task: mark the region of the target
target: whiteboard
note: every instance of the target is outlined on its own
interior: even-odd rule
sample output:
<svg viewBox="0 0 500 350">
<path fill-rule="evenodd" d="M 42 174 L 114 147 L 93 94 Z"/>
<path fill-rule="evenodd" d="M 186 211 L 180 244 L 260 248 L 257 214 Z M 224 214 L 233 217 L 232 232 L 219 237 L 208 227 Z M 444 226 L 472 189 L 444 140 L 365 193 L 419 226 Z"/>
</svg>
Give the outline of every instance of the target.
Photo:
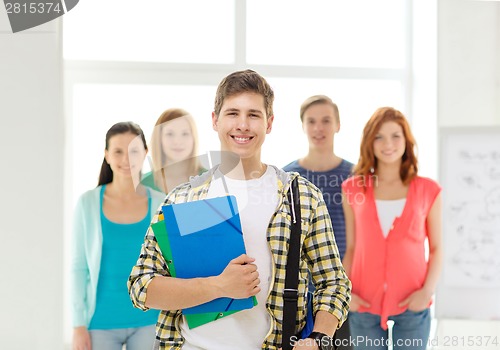
<svg viewBox="0 0 500 350">
<path fill-rule="evenodd" d="M 436 294 L 436 313 L 438 318 L 500 319 L 500 127 L 465 127 L 461 128 L 440 128 L 440 183 L 443 188 L 443 231 L 444 255 L 442 276 Z"/>
</svg>

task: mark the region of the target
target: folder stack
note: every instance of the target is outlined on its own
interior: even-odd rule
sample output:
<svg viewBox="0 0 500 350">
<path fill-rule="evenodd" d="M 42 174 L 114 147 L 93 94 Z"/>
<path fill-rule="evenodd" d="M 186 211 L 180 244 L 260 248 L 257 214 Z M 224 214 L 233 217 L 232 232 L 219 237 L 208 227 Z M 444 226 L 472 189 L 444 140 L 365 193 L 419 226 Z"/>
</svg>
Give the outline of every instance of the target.
<svg viewBox="0 0 500 350">
<path fill-rule="evenodd" d="M 225 196 L 184 203 L 162 206 L 163 219 L 155 223 L 151 226 L 163 256 L 173 277 L 186 278 L 206 277 L 219 275 L 231 260 L 245 253 L 243 237 L 237 204 L 234 196 Z M 255 297 L 241 299 L 219 298 L 203 304 L 182 310 L 189 327 L 194 328 L 245 309 L 249 309 L 258 304 Z"/>
</svg>

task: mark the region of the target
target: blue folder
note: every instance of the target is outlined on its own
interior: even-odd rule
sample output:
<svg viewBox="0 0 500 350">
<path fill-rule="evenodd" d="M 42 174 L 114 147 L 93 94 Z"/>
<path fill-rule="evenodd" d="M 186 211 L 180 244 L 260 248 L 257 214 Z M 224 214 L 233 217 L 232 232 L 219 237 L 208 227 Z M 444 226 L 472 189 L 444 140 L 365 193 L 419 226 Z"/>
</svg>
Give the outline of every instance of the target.
<svg viewBox="0 0 500 350">
<path fill-rule="evenodd" d="M 169 271 L 172 277 L 176 277 L 175 265 L 173 263 L 172 253 L 164 221 L 163 220 L 163 215 L 161 215 L 159 221 L 151 225 L 153 231 L 163 256 L 167 265 L 168 265 Z M 222 313 L 218 312 L 214 312 L 195 314 L 184 315 L 190 329 L 192 329 L 205 324 L 233 314 L 240 311 L 229 311 Z"/>
<path fill-rule="evenodd" d="M 166 229 L 168 236 L 172 253 L 172 259 L 175 265 L 176 278 L 190 278 L 216 276 L 222 272 L 231 260 L 246 252 L 244 245 L 240 219 L 235 196 L 220 197 L 170 205 L 162 207 Z M 184 315 L 214 312 L 222 312 L 249 309 L 255 305 L 255 297 L 250 297 L 243 299 L 219 298 L 200 305 L 182 310 Z"/>
</svg>

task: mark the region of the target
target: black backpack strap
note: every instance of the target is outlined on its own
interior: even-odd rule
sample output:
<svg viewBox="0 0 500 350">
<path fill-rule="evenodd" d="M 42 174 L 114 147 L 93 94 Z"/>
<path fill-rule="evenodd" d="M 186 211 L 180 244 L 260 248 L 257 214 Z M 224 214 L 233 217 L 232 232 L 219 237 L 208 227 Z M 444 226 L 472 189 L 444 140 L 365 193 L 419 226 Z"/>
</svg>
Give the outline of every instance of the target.
<svg viewBox="0 0 500 350">
<path fill-rule="evenodd" d="M 291 182 L 291 187 L 288 193 L 288 197 L 291 207 L 292 227 L 289 242 L 287 262 L 286 268 L 285 287 L 283 295 L 284 302 L 283 311 L 283 323 L 282 350 L 290 350 L 293 348 L 291 344 L 291 337 L 295 335 L 298 293 L 299 264 L 300 252 L 301 222 L 300 193 L 299 195 L 298 176 Z"/>
</svg>

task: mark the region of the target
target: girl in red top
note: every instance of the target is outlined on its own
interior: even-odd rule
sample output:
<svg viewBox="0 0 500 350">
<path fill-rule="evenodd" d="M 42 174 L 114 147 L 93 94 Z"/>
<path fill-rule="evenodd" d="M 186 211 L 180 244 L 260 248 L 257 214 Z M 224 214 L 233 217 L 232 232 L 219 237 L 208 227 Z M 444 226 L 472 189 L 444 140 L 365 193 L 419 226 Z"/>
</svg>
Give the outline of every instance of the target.
<svg viewBox="0 0 500 350">
<path fill-rule="evenodd" d="M 349 322 L 356 349 L 388 349 L 387 320 L 394 320 L 392 343 L 394 350 L 411 349 L 426 349 L 431 323 L 429 308 L 442 265 L 441 220 L 441 188 L 435 181 L 417 175 L 417 160 L 414 152 L 415 141 L 407 121 L 401 112 L 390 107 L 383 107 L 376 111 L 365 126 L 361 143 L 359 160 L 354 169 L 354 176 L 342 183 L 346 229 L 347 246 L 343 264 L 353 284 Z M 428 259 L 425 249 L 428 243 Z"/>
</svg>

